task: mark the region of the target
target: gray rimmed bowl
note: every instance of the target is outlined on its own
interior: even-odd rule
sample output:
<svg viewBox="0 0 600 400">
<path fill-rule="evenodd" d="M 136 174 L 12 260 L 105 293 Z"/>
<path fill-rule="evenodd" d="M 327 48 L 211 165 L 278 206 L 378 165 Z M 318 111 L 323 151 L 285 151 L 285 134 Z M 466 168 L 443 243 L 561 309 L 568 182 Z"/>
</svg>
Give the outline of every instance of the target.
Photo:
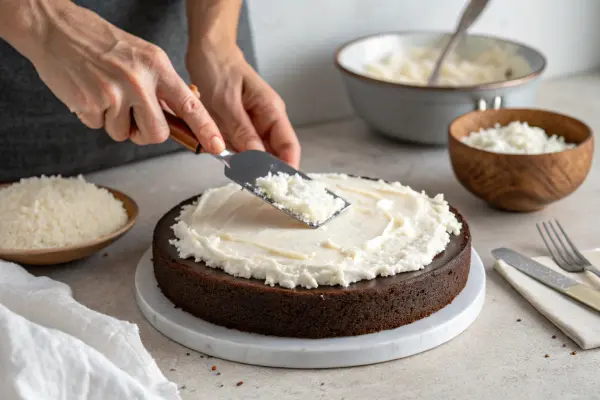
<svg viewBox="0 0 600 400">
<path fill-rule="evenodd" d="M 519 43 L 488 36 L 470 35 L 462 39 L 455 51 L 469 58 L 496 46 L 512 50 L 525 60 L 527 65 L 517 67 L 510 79 L 471 86 L 439 86 L 431 87 L 389 82 L 371 77 L 366 73 L 366 65 L 381 59 L 392 52 L 408 52 L 412 47 L 438 46 L 450 37 L 448 33 L 426 32 L 413 32 L 383 33 L 360 38 L 342 45 L 335 53 L 335 63 L 340 71 L 351 103 L 357 115 L 376 131 L 399 140 L 432 145 L 446 145 L 448 140 L 447 131 L 449 124 L 458 117 L 474 110 L 492 108 L 531 108 L 535 103 L 540 77 L 546 66 L 545 57 L 535 49 Z"/>
</svg>

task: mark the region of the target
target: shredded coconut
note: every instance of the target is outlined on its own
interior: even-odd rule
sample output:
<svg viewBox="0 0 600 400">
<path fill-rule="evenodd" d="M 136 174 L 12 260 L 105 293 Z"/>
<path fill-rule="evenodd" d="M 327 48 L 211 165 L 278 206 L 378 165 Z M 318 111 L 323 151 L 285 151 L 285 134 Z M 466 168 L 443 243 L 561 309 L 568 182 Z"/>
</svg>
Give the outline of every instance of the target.
<svg viewBox="0 0 600 400">
<path fill-rule="evenodd" d="M 575 145 L 566 143 L 564 137 L 555 135 L 550 136 L 542 129 L 538 127 L 532 127 L 526 122 L 513 121 L 504 127 L 497 123 L 494 128 L 486 129 L 482 129 L 478 132 L 473 132 L 469 135 L 463 138 L 461 141 L 469 146 L 492 152 L 514 154 L 538 154 L 558 152 L 575 147 Z"/>
<path fill-rule="evenodd" d="M 303 179 L 299 174 L 291 175 L 280 172 L 275 175 L 269 173 L 266 177 L 258 178 L 255 183 L 261 194 L 266 195 L 274 201 L 274 205 L 279 208 L 284 208 L 299 216 L 303 220 L 309 223 L 319 224 L 329 219 L 337 212 L 344 208 L 345 203 L 341 198 L 334 196 L 328 192 L 326 187 L 323 183 L 316 180 L 309 180 Z"/>
<path fill-rule="evenodd" d="M 43 176 L 25 179 L 0 190 L 0 249 L 21 250 L 64 247 L 95 239 L 115 231 L 124 226 L 128 218 L 124 205 L 108 191 L 85 181 L 83 177 L 71 178 L 63 178 L 59 176 L 47 177 Z"/>
<path fill-rule="evenodd" d="M 496 46 L 471 58 L 464 57 L 454 52 L 450 53 L 442 66 L 438 83 L 439 86 L 460 86 L 473 85 L 501 81 L 525 75 L 531 70 L 524 58 L 516 54 L 514 50 L 507 48 Z M 374 63 L 367 64 L 364 71 L 367 75 L 377 79 L 398 83 L 420 85 L 426 85 L 441 52 L 441 48 L 425 47 L 415 47 L 405 51 L 392 52 Z"/>
</svg>

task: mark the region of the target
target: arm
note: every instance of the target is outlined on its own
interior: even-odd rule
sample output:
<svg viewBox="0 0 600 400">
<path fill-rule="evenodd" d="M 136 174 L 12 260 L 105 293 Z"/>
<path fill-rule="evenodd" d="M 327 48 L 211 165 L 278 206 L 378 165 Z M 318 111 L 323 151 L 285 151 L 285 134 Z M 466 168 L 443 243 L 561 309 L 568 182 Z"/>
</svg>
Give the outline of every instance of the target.
<svg viewBox="0 0 600 400">
<path fill-rule="evenodd" d="M 223 139 L 216 125 L 200 101 L 176 72 L 164 51 L 156 46 L 117 28 L 94 13 L 67 0 L 0 0 L 0 36 L 32 62 L 40 77 L 49 88 L 84 124 L 93 129 L 104 128 L 113 139 L 120 141 L 130 139 L 140 145 L 166 141 L 169 136 L 169 130 L 161 104 L 162 102 L 186 121 L 205 149 L 219 153 L 224 147 Z"/>
<path fill-rule="evenodd" d="M 300 145 L 286 112 L 284 103 L 280 97 L 256 72 L 246 61 L 236 43 L 238 23 L 242 0 L 187 0 L 187 14 L 189 30 L 189 39 L 186 63 L 193 83 L 198 86 L 204 103 L 217 124 L 220 130 L 227 133 L 227 138 L 236 151 L 240 151 L 252 149 L 269 151 L 297 168 L 300 160 Z"/>
</svg>

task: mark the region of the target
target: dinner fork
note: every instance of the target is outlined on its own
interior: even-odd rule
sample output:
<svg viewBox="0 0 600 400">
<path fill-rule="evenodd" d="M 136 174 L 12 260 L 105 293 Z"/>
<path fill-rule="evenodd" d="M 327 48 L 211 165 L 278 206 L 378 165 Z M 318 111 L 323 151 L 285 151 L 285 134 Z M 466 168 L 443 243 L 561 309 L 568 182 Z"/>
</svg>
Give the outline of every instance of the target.
<svg viewBox="0 0 600 400">
<path fill-rule="evenodd" d="M 546 247 L 555 263 L 561 268 L 568 272 L 580 272 L 589 271 L 600 277 L 600 269 L 589 262 L 572 242 L 561 225 L 558 220 L 554 220 L 554 224 L 552 221 L 544 222 L 536 224 L 537 229 Z M 555 227 L 556 224 L 558 231 Z"/>
</svg>

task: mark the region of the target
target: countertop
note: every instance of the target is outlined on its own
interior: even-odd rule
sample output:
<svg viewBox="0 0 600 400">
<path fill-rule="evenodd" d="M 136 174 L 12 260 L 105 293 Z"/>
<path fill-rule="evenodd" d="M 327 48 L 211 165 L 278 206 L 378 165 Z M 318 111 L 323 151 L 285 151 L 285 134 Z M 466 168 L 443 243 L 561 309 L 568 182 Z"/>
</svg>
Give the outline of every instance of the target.
<svg viewBox="0 0 600 400">
<path fill-rule="evenodd" d="M 184 152 L 89 175 L 88 180 L 124 191 L 137 201 L 141 210 L 138 222 L 131 232 L 105 250 L 85 260 L 62 266 L 29 268 L 36 274 L 44 274 L 70 285 L 77 300 L 93 309 L 140 325 L 142 340 L 168 378 L 178 383 L 183 399 L 383 399 L 600 399 L 600 350 L 582 351 L 531 306 L 492 269 L 491 248 L 509 246 L 530 255 L 545 254 L 535 228 L 535 222 L 558 217 L 579 247 L 586 249 L 600 247 L 600 168 L 597 156 L 586 182 L 574 194 L 542 211 L 531 214 L 506 213 L 492 209 L 466 191 L 454 178 L 445 149 L 398 144 L 374 134 L 359 120 L 346 120 L 297 130 L 303 146 L 303 169 L 310 172 L 342 172 L 399 181 L 432 194 L 441 193 L 466 216 L 470 224 L 476 249 L 483 259 L 487 274 L 487 292 L 484 307 L 478 319 L 461 335 L 440 347 L 409 358 L 363 367 L 327 370 L 291 370 L 248 366 L 205 356 L 183 347 L 160 334 L 141 315 L 134 298 L 134 274 L 137 262 L 150 245 L 152 230 L 159 217 L 179 202 L 206 189 L 226 182 L 219 162 L 208 156 L 197 156 Z M 538 95 L 540 107 L 559 111 L 581 119 L 600 133 L 600 72 L 543 82 Z M 596 156 L 600 148 L 600 140 L 596 140 Z"/>
</svg>

